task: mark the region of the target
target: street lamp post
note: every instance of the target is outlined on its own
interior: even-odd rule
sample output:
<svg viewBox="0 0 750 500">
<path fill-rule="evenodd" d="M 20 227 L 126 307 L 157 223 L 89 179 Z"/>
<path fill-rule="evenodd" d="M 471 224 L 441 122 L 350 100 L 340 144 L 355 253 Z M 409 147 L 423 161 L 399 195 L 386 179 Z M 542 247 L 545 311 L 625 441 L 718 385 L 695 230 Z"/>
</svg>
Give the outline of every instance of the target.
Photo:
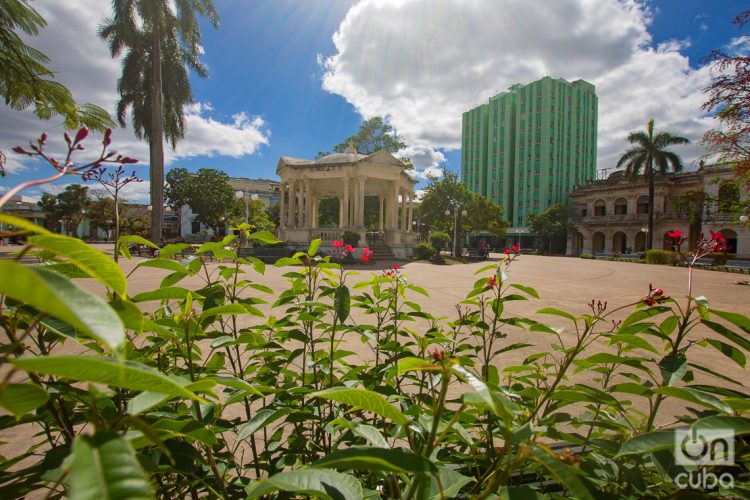
<svg viewBox="0 0 750 500">
<path fill-rule="evenodd" d="M 249 205 L 250 201 L 254 202 L 259 200 L 258 194 L 254 193 L 248 197 L 246 192 L 241 190 L 235 191 L 235 198 L 239 200 L 243 198 L 245 205 L 245 223 L 249 223 Z"/>
<path fill-rule="evenodd" d="M 452 200 L 449 202 L 453 207 L 454 218 L 453 237 L 453 246 L 452 253 L 455 258 L 458 258 L 457 252 L 458 244 L 457 240 L 458 234 L 459 214 L 464 217 L 466 217 L 467 213 L 466 209 L 460 210 L 459 208 L 459 204 L 457 200 Z M 447 208 L 445 213 L 448 218 L 451 214 L 450 208 Z"/>
</svg>

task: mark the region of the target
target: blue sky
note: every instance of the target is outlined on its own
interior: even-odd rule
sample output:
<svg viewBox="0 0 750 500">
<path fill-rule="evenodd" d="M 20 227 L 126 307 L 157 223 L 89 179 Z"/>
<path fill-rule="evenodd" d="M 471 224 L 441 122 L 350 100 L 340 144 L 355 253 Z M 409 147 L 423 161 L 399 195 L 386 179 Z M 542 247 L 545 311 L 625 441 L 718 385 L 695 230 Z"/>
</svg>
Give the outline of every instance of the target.
<svg viewBox="0 0 750 500">
<path fill-rule="evenodd" d="M 643 127 L 650 116 L 660 125 L 697 140 L 713 122 L 700 112 L 701 90 L 711 79 L 701 60 L 714 48 L 724 46 L 744 34 L 730 22 L 747 4 L 737 0 L 666 0 L 644 3 L 595 0 L 558 0 L 554 3 L 512 0 L 318 0 L 214 0 L 223 21 L 219 31 L 204 25 L 204 61 L 210 69 L 209 79 L 191 79 L 196 103 L 189 113 L 188 138 L 168 155 L 168 167 L 219 168 L 234 176 L 273 177 L 279 155 L 310 158 L 355 133 L 363 116 L 387 115 L 411 148 L 403 153 L 413 157 L 421 176 L 435 172 L 439 164 L 458 171 L 460 164 L 460 113 L 515 82 L 529 82 L 547 74 L 572 80 L 582 78 L 595 82 L 600 100 L 599 168 L 610 167 L 624 147 L 627 131 Z M 112 60 L 93 32 L 108 12 L 109 3 L 98 0 L 37 0 L 34 4 L 50 22 L 41 36 L 28 42 L 48 54 L 61 79 L 81 102 L 94 102 L 112 109 L 120 63 Z M 0 108 L 0 149 L 6 151 L 46 130 L 53 139 L 62 133 L 59 123 L 36 121 L 31 115 Z M 21 181 L 38 177 L 46 166 L 10 158 L 11 175 L 0 181 L 0 191 Z M 115 145 L 123 152 L 147 161 L 147 149 L 128 129 L 115 131 Z M 701 150 L 695 145 L 680 151 L 688 161 L 695 161 Z M 143 182 L 130 197 L 143 200 L 148 186 Z M 147 179 L 146 164 L 137 169 Z M 40 189 L 25 194 L 38 197 Z"/>
</svg>

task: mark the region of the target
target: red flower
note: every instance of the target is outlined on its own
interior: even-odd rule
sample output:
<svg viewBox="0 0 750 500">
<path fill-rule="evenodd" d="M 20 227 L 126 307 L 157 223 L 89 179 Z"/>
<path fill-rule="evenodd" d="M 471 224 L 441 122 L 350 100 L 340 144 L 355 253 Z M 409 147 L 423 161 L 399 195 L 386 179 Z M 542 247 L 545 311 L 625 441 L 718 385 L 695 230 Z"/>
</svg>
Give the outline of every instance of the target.
<svg viewBox="0 0 750 500">
<path fill-rule="evenodd" d="M 668 231 L 667 236 L 673 239 L 677 239 L 681 238 L 684 234 L 681 230 L 677 229 L 669 232 Z"/>
<path fill-rule="evenodd" d="M 504 254 L 509 255 L 510 253 L 510 249 L 506 248 L 503 251 Z"/>
<path fill-rule="evenodd" d="M 395 263 L 392 265 L 392 269 L 396 270 L 400 268 L 401 267 L 397 264 Z"/>
<path fill-rule="evenodd" d="M 519 253 L 520 249 L 520 245 L 518 244 L 514 244 L 511 248 L 514 253 Z"/>
<path fill-rule="evenodd" d="M 354 247 L 352 245 L 348 244 L 347 244 L 345 248 L 346 252 L 351 253 L 354 251 Z"/>
<path fill-rule="evenodd" d="M 722 232 L 714 232 L 713 230 L 709 230 L 711 234 L 711 240 L 715 241 L 718 243 L 726 243 L 726 238 L 720 233 Z"/>
<path fill-rule="evenodd" d="M 498 284 L 497 283 L 496 275 L 494 275 L 489 278 L 487 285 L 493 288 L 497 288 Z"/>
<path fill-rule="evenodd" d="M 370 260 L 370 256 L 368 255 L 363 255 L 361 258 L 362 261 L 364 262 L 368 262 Z"/>
<path fill-rule="evenodd" d="M 79 129 L 75 137 L 74 142 L 77 143 L 81 141 L 86 138 L 90 130 L 86 127 L 81 127 L 83 128 Z"/>
<path fill-rule="evenodd" d="M 387 270 L 386 269 L 385 274 L 388 277 L 392 277 L 393 275 L 393 271 L 391 270 Z"/>
<path fill-rule="evenodd" d="M 362 249 L 363 253 L 362 260 L 363 262 L 367 262 L 370 260 L 370 256 L 371 256 L 373 252 L 368 248 L 364 248 Z"/>
<path fill-rule="evenodd" d="M 334 240 L 331 245 L 335 248 L 342 248 L 343 246 L 343 241 L 338 240 Z"/>
</svg>

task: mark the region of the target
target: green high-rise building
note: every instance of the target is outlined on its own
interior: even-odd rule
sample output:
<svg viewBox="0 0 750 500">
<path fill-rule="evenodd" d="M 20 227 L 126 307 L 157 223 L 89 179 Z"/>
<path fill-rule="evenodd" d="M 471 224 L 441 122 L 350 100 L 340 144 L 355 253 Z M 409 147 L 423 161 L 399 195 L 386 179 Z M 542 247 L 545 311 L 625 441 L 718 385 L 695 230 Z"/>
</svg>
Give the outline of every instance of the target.
<svg viewBox="0 0 750 500">
<path fill-rule="evenodd" d="M 527 85 L 515 84 L 506 91 L 490 98 L 489 102 L 463 113 L 461 179 L 470 190 L 487 197 L 504 207 L 506 216 L 514 227 L 526 227 L 526 217 L 531 213 L 541 213 L 553 204 L 564 202 L 575 186 L 594 179 L 596 172 L 596 159 L 598 103 L 594 85 L 580 79 L 571 83 L 563 79 L 543 78 Z"/>
</svg>

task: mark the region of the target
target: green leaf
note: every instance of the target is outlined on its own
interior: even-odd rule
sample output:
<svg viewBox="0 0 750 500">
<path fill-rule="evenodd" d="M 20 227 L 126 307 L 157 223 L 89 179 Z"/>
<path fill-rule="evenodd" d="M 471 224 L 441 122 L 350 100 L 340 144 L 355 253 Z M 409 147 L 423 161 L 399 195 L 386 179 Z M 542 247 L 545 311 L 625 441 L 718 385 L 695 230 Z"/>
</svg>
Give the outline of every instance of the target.
<svg viewBox="0 0 750 500">
<path fill-rule="evenodd" d="M 361 485 L 357 479 L 350 475 L 331 470 L 321 469 L 299 469 L 276 474 L 268 478 L 254 481 L 245 489 L 249 500 L 256 499 L 277 491 L 284 491 L 326 500 L 361 500 L 365 497 Z"/>
<path fill-rule="evenodd" d="M 451 367 L 460 377 L 464 378 L 481 398 L 484 403 L 488 405 L 490 409 L 495 415 L 499 415 L 499 411 L 496 402 L 485 383 L 478 378 L 473 374 L 460 365 L 457 364 Z"/>
<path fill-rule="evenodd" d="M 319 247 L 321 243 L 321 239 L 320 238 L 316 238 L 311 241 L 309 247 L 307 251 L 308 256 L 313 257 L 317 254 Z"/>
<path fill-rule="evenodd" d="M 159 247 L 152 242 L 138 235 L 124 235 L 126 236 L 121 236 L 119 240 L 120 244 L 131 244 L 129 243 L 144 245 L 156 249 Z"/>
<path fill-rule="evenodd" d="M 725 403 L 711 394 L 687 387 L 682 388 L 674 387 L 661 387 L 653 390 L 654 393 L 659 393 L 663 395 L 673 397 L 694 403 L 725 413 L 732 413 L 731 408 Z"/>
<path fill-rule="evenodd" d="M 533 459 L 544 467 L 557 479 L 565 486 L 573 498 L 580 499 L 594 500 L 594 498 L 576 469 L 562 462 L 550 449 L 543 445 L 533 444 L 528 446 Z"/>
<path fill-rule="evenodd" d="M 547 500 L 549 496 L 539 491 L 527 486 L 508 486 L 500 488 L 499 492 L 499 499 L 504 500 Z"/>
<path fill-rule="evenodd" d="M 215 316 L 237 315 L 249 313 L 247 308 L 244 305 L 237 303 L 227 304 L 207 309 L 202 312 L 199 318 L 201 322 L 208 318 Z"/>
<path fill-rule="evenodd" d="M 540 297 L 538 293 L 535 289 L 531 287 L 518 284 L 511 284 L 510 286 L 512 287 L 520 290 L 535 298 L 539 299 Z"/>
<path fill-rule="evenodd" d="M 636 436 L 625 442 L 617 453 L 616 457 L 628 455 L 648 453 L 661 450 L 670 450 L 674 449 L 675 443 L 674 429 L 668 429 L 664 430 L 660 430 L 647 433 Z"/>
<path fill-rule="evenodd" d="M 631 314 L 622 322 L 621 327 L 622 328 L 650 317 L 664 313 L 664 312 L 671 311 L 671 308 L 662 306 L 657 306 L 643 309 L 639 309 Z"/>
<path fill-rule="evenodd" d="M 744 417 L 734 416 L 709 416 L 699 419 L 690 426 L 698 430 L 725 430 L 729 429 L 733 431 L 736 436 L 750 434 L 750 419 Z"/>
<path fill-rule="evenodd" d="M 536 312 L 542 314 L 561 316 L 574 322 L 576 322 L 576 317 L 569 313 L 556 308 L 547 307 L 541 309 Z"/>
<path fill-rule="evenodd" d="M 195 394 L 183 387 L 188 382 L 181 379 L 169 377 L 145 365 L 131 361 L 108 358 L 73 355 L 57 355 L 59 356 L 25 357 L 10 361 L 16 367 L 27 371 L 66 378 L 79 381 L 99 383 L 125 389 L 149 391 L 195 399 Z"/>
<path fill-rule="evenodd" d="M 440 371 L 442 368 L 438 365 L 433 364 L 424 359 L 415 357 L 406 357 L 398 360 L 397 365 L 397 374 L 401 375 L 410 371 Z"/>
<path fill-rule="evenodd" d="M 191 245 L 186 243 L 175 243 L 173 244 L 167 244 L 160 250 L 159 255 L 160 258 L 169 259 L 173 257 L 184 250 L 191 247 Z"/>
<path fill-rule="evenodd" d="M 104 253 L 91 247 L 82 241 L 74 238 L 60 235 L 43 234 L 30 237 L 29 242 L 35 246 L 66 257 L 78 267 L 107 286 L 120 295 L 126 295 L 127 285 L 125 276 L 121 268 L 108 256 Z"/>
<path fill-rule="evenodd" d="M 34 384 L 10 384 L 0 389 L 0 406 L 13 413 L 16 417 L 20 417 L 29 412 L 45 404 L 49 398 L 47 392 L 42 388 Z"/>
<path fill-rule="evenodd" d="M 40 267 L 30 267 L 11 261 L 1 260 L 0 265 L 0 293 L 17 300 L 29 304 L 41 312 L 65 322 L 97 339 L 113 350 L 117 349 L 126 339 L 122 322 L 115 312 L 99 297 L 81 289 L 67 279 L 58 274 Z"/>
<path fill-rule="evenodd" d="M 260 231 L 249 234 L 247 238 L 252 239 L 268 244 L 275 244 L 280 243 L 280 240 L 273 234 L 267 231 Z"/>
<path fill-rule="evenodd" d="M 238 440 L 242 440 L 250 436 L 254 433 L 277 420 L 283 416 L 289 413 L 287 409 L 280 409 L 276 410 L 270 409 L 262 409 L 256 413 L 238 433 L 236 439 Z"/>
<path fill-rule="evenodd" d="M 116 500 L 153 499 L 149 482 L 137 459 L 134 451 L 126 439 L 110 433 L 101 433 L 94 436 L 77 435 L 72 448 L 72 460 L 68 479 L 69 489 L 69 498 L 79 500 Z"/>
<path fill-rule="evenodd" d="M 334 294 L 334 309 L 339 323 L 343 323 L 349 316 L 351 302 L 349 288 L 342 284 L 337 287 Z"/>
<path fill-rule="evenodd" d="M 377 447 L 359 447 L 355 446 L 332 452 L 310 466 L 317 468 L 330 468 L 389 472 L 413 474 L 434 474 L 438 472 L 436 466 L 429 460 L 405 448 L 388 449 Z"/>
<path fill-rule="evenodd" d="M 312 393 L 311 396 L 329 400 L 333 400 L 360 409 L 368 411 L 390 420 L 398 424 L 407 425 L 409 422 L 408 418 L 380 395 L 370 390 L 364 389 L 341 387 L 335 387 Z"/>
<path fill-rule="evenodd" d="M 139 268 L 145 267 L 149 267 L 163 269 L 181 273 L 186 274 L 190 274 L 189 270 L 185 266 L 178 262 L 174 260 L 159 258 L 154 259 L 150 259 L 141 261 L 137 266 Z"/>
<path fill-rule="evenodd" d="M 701 323 L 707 326 L 717 333 L 718 333 L 728 340 L 749 352 L 750 352 L 750 340 L 745 338 L 721 324 L 704 319 L 702 319 Z"/>
<path fill-rule="evenodd" d="M 738 349 L 733 346 L 723 342 L 717 340 L 711 339 L 707 339 L 707 342 L 727 357 L 731 359 L 741 367 L 745 369 L 746 363 L 746 357 L 744 353 Z"/>
<path fill-rule="evenodd" d="M 659 366 L 664 382 L 665 386 L 671 386 L 682 380 L 687 372 L 688 366 L 688 362 L 686 356 L 682 355 L 667 355 L 659 361 Z"/>
<path fill-rule="evenodd" d="M 131 302 L 140 302 L 156 300 L 162 301 L 163 300 L 184 300 L 190 294 L 194 297 L 202 297 L 196 293 L 186 288 L 178 287 L 165 287 L 147 292 L 140 293 L 131 298 Z"/>
<path fill-rule="evenodd" d="M 53 234 L 43 227 L 36 224 L 26 219 L 7 214 L 0 214 L 0 222 L 7 224 L 16 228 L 22 230 L 37 234 L 45 234 L 49 235 Z"/>
<path fill-rule="evenodd" d="M 389 449 L 390 447 L 387 441 L 376 427 L 370 425 L 351 422 L 350 427 L 352 431 L 356 436 L 364 438 L 372 446 L 382 448 Z"/>
<path fill-rule="evenodd" d="M 722 318 L 736 326 L 740 328 L 746 333 L 750 334 L 750 319 L 748 316 L 737 313 L 715 310 L 710 311 L 716 315 Z"/>
</svg>

